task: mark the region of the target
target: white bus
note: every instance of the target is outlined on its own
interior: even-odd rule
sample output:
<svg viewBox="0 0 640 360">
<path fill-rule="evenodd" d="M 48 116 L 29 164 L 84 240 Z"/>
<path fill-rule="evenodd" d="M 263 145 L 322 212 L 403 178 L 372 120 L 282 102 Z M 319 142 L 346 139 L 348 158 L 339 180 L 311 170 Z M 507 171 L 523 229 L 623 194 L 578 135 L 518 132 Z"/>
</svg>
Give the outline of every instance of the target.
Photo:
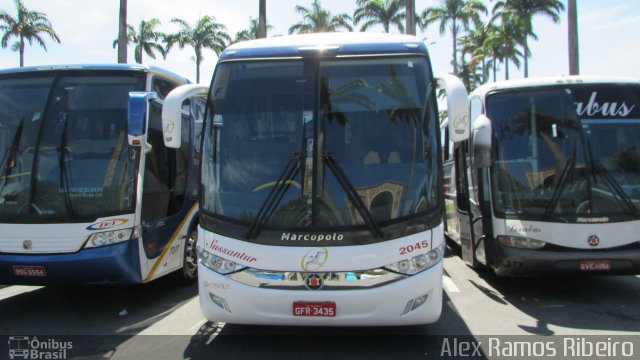
<svg viewBox="0 0 640 360">
<path fill-rule="evenodd" d="M 199 235 L 198 239 L 200 304 L 206 319 L 230 323 L 310 325 L 394 325 L 436 322 L 441 312 L 444 241 L 442 218 L 443 205 L 440 142 L 434 80 L 425 44 L 415 37 L 372 34 L 338 33 L 290 36 L 239 43 L 226 49 L 220 56 L 209 91 L 203 136 Z M 441 80 L 448 91 L 451 115 L 468 122 L 467 93 L 459 79 L 449 76 Z M 168 116 L 166 126 L 173 129 L 172 116 Z M 466 123 L 457 134 L 465 136 Z"/>
<path fill-rule="evenodd" d="M 500 275 L 514 276 L 572 274 L 640 274 L 640 79 L 577 77 L 563 77 L 508 81 L 484 85 L 469 94 L 472 136 L 466 141 L 449 141 L 445 143 L 446 235 L 460 245 L 462 259 L 471 266 L 486 265 Z"/>
<path fill-rule="evenodd" d="M 164 147 L 161 116 L 164 99 L 172 89 L 188 83 L 187 79 L 157 68 L 127 65 L 61 65 L 2 70 L 0 74 L 0 284 L 66 285 L 77 284 L 129 284 L 146 282 L 172 272 L 187 281 L 195 279 L 197 273 L 195 249 L 197 214 L 198 157 L 202 117 L 199 123 L 191 116 L 204 111 L 204 101 L 195 99 L 185 107 L 180 117 L 182 145 L 179 149 Z"/>
</svg>

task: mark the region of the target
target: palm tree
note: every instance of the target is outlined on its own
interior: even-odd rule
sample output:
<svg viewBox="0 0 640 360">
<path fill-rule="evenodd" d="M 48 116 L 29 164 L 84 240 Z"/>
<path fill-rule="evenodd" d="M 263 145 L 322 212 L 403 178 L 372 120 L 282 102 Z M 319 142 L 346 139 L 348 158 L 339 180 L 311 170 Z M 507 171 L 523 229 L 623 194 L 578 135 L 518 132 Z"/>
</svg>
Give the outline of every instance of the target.
<svg viewBox="0 0 640 360">
<path fill-rule="evenodd" d="M 19 51 L 20 61 L 20 67 L 24 67 L 24 61 L 25 39 L 31 45 L 34 40 L 46 51 L 47 50 L 45 42 L 41 34 L 47 35 L 60 44 L 60 39 L 52 27 L 50 22 L 45 14 L 36 10 L 31 10 L 27 9 L 21 0 L 14 0 L 17 11 L 17 17 L 15 18 L 10 15 L 4 10 L 0 11 L 0 29 L 2 36 L 0 43 L 3 48 L 7 47 L 11 38 L 15 37 L 19 38 L 16 42 L 12 44 L 12 49 Z"/>
<path fill-rule="evenodd" d="M 532 21 L 534 16 L 539 14 L 548 16 L 554 23 L 558 23 L 560 19 L 559 13 L 564 10 L 564 6 L 560 0 L 498 0 L 494 6 L 493 11 L 494 14 L 505 13 L 509 13 L 512 19 L 516 23 L 521 35 L 520 44 L 524 53 L 524 77 L 528 78 L 528 59 L 530 55 L 528 45 L 528 38 L 531 37 L 537 40 L 537 36 L 533 31 Z"/>
<path fill-rule="evenodd" d="M 291 26 L 288 31 L 289 34 L 299 33 L 330 32 L 338 31 L 342 28 L 352 32 L 353 28 L 349 22 L 353 19 L 348 15 L 344 13 L 333 16 L 330 12 L 322 8 L 319 0 L 314 0 L 311 9 L 296 4 L 295 10 L 304 17 L 302 21 Z"/>
<path fill-rule="evenodd" d="M 173 18 L 170 22 L 178 24 L 180 28 L 178 32 L 167 36 L 165 40 L 167 43 L 166 53 L 176 42 L 181 49 L 188 45 L 194 49 L 195 55 L 194 60 L 196 64 L 196 84 L 200 79 L 200 65 L 203 59 L 203 50 L 208 48 L 214 51 L 218 56 L 231 40 L 226 31 L 226 27 L 223 24 L 216 22 L 214 16 L 204 16 L 199 19 L 193 27 L 183 19 Z"/>
<path fill-rule="evenodd" d="M 259 31 L 260 33 L 259 26 L 259 19 L 250 18 L 250 23 L 248 29 L 242 30 L 236 33 L 235 37 L 232 42 L 233 43 L 243 41 L 256 39 L 260 38 Z M 272 30 L 275 28 L 271 25 L 267 24 L 266 25 L 267 32 L 268 30 Z"/>
<path fill-rule="evenodd" d="M 461 48 L 461 54 L 463 59 L 466 54 L 471 55 L 471 60 L 468 64 L 470 68 L 470 72 L 474 74 L 479 62 L 481 65 L 481 82 L 484 83 L 488 81 L 489 69 L 488 64 L 492 59 L 492 51 L 485 46 L 486 42 L 490 35 L 496 31 L 495 26 L 490 22 L 486 23 L 478 24 L 476 28 L 470 31 L 464 36 L 459 39 L 459 44 Z"/>
<path fill-rule="evenodd" d="M 117 41 L 118 47 L 117 54 L 118 63 L 127 63 L 127 46 L 128 42 L 127 31 L 127 0 L 120 0 L 119 16 L 118 37 Z"/>
<path fill-rule="evenodd" d="M 580 71 L 579 70 L 579 48 L 578 31 L 577 8 L 576 0 L 568 0 L 567 13 L 568 11 L 568 29 L 569 37 L 568 41 L 569 45 L 569 63 L 570 75 L 578 75 Z"/>
<path fill-rule="evenodd" d="M 483 44 L 483 48 L 486 55 L 490 57 L 490 59 L 487 65 L 492 68 L 493 78 L 493 82 L 497 81 L 497 67 L 498 63 L 503 59 L 502 52 L 503 54 L 503 45 L 499 39 L 501 39 L 500 29 L 494 25 L 491 31 L 487 34 L 487 38 Z"/>
<path fill-rule="evenodd" d="M 472 20 L 477 25 L 480 21 L 480 13 L 487 13 L 487 9 L 483 2 L 478 0 L 441 0 L 442 6 L 428 7 L 422 12 L 421 17 L 423 28 L 431 24 L 438 21 L 440 22 L 439 29 L 441 36 L 445 31 L 448 23 L 453 36 L 453 68 L 454 74 L 458 74 L 457 49 L 458 34 L 462 28 L 468 30 Z"/>
<path fill-rule="evenodd" d="M 135 46 L 134 51 L 134 60 L 141 65 L 143 52 L 153 59 L 156 59 L 155 51 L 158 51 L 165 59 L 166 53 L 164 48 L 158 41 L 165 38 L 165 34 L 154 29 L 161 24 L 157 18 L 153 18 L 148 21 L 141 21 L 137 30 L 131 25 L 128 25 L 128 31 L 127 44 L 132 42 Z M 114 49 L 118 44 L 118 38 L 113 43 Z"/>
<path fill-rule="evenodd" d="M 370 27 L 377 24 L 381 24 L 385 32 L 389 33 L 391 25 L 395 25 L 400 32 L 405 33 L 404 23 L 406 16 L 404 9 L 406 5 L 406 0 L 357 0 L 356 5 L 357 7 L 353 16 L 353 22 L 356 26 L 360 21 L 365 20 L 365 21 L 359 30 L 364 32 Z"/>
<path fill-rule="evenodd" d="M 489 33 L 484 45 L 492 54 L 495 59 L 500 59 L 505 66 L 505 80 L 509 80 L 510 76 L 509 71 L 509 62 L 512 62 L 518 68 L 520 68 L 520 59 L 524 55 L 516 47 L 516 46 L 521 35 L 514 23 L 510 20 L 508 14 L 501 17 L 501 24 L 495 26 L 491 32 Z M 496 78 L 496 68 L 497 64 L 494 60 L 494 82 Z"/>
</svg>

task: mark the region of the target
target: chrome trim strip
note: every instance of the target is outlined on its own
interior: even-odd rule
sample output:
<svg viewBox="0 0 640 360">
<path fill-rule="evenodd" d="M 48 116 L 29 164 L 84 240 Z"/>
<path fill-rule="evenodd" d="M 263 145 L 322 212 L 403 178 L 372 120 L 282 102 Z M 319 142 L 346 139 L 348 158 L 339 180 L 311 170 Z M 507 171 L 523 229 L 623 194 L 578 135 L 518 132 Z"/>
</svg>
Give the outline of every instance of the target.
<svg viewBox="0 0 640 360">
<path fill-rule="evenodd" d="M 386 285 L 405 278 L 408 276 L 389 271 L 384 269 L 373 269 L 375 270 L 340 272 L 317 272 L 325 282 L 320 290 L 362 290 L 374 288 Z M 305 285 L 305 279 L 310 272 L 293 272 L 269 271 L 250 268 L 242 271 L 226 275 L 228 278 L 249 286 L 267 289 L 290 290 L 311 291 Z"/>
</svg>

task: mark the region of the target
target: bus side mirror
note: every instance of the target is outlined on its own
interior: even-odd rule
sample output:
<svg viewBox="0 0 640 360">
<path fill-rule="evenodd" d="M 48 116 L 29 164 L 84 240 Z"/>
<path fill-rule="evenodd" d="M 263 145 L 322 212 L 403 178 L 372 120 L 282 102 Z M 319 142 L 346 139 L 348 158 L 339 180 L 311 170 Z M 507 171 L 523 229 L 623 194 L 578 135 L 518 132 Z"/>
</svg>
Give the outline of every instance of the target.
<svg viewBox="0 0 640 360">
<path fill-rule="evenodd" d="M 492 127 L 490 119 L 484 115 L 479 115 L 474 122 L 473 137 L 474 167 L 479 168 L 489 168 L 491 165 L 491 151 Z"/>
<path fill-rule="evenodd" d="M 146 141 L 145 137 L 149 110 L 149 101 L 157 97 L 156 92 L 130 92 L 128 100 L 127 125 L 128 127 L 128 141 L 130 146 L 141 146 L 146 145 Z"/>
<path fill-rule="evenodd" d="M 467 140 L 469 136 L 469 106 L 468 93 L 463 83 L 458 77 L 448 74 L 437 77 L 438 86 L 444 89 L 446 94 L 447 102 L 448 123 L 450 140 L 456 142 Z"/>
<path fill-rule="evenodd" d="M 169 93 L 164 100 L 162 111 L 162 122 L 164 143 L 167 148 L 180 148 L 181 144 L 182 121 L 183 107 L 182 105 L 184 101 L 196 96 L 206 98 L 208 91 L 208 86 L 197 84 L 188 84 L 176 88 Z"/>
</svg>

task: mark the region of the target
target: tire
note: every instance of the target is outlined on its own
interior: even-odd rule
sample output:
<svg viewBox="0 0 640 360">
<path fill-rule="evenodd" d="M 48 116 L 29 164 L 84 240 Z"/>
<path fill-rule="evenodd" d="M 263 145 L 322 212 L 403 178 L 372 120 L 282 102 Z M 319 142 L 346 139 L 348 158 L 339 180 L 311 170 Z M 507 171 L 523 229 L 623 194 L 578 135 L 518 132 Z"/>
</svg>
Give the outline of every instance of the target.
<svg viewBox="0 0 640 360">
<path fill-rule="evenodd" d="M 177 279 L 180 284 L 188 285 L 194 283 L 197 279 L 197 266 L 198 260 L 196 248 L 197 240 L 197 230 L 192 230 L 189 235 L 185 241 L 184 253 L 183 258 L 183 264 L 182 269 L 178 271 L 177 275 Z"/>
</svg>

